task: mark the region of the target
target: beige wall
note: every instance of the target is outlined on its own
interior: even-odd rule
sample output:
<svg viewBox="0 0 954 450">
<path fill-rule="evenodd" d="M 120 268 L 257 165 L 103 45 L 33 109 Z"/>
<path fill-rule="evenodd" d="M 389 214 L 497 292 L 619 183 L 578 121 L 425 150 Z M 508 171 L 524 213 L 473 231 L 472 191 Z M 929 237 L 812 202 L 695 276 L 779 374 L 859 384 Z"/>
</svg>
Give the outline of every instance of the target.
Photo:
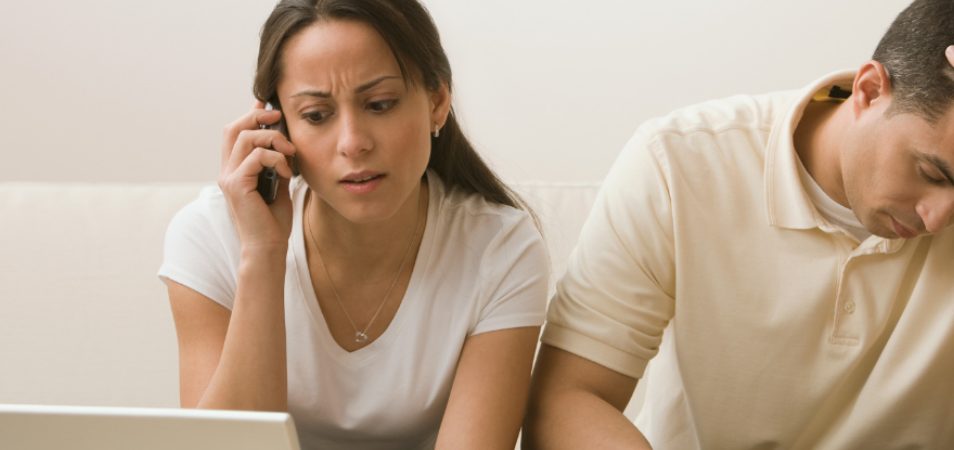
<svg viewBox="0 0 954 450">
<path fill-rule="evenodd" d="M 425 0 L 440 27 L 456 73 L 458 109 L 467 128 L 482 151 L 507 180 L 588 181 L 601 179 L 622 144 L 641 121 L 687 103 L 739 93 L 755 93 L 799 86 L 830 70 L 857 66 L 869 55 L 881 34 L 908 0 L 805 0 L 794 2 L 751 0 L 589 0 Z M 213 181 L 217 172 L 220 129 L 251 105 L 250 86 L 259 28 L 273 3 L 269 1 L 202 0 L 196 1 L 63 0 L 51 2 L 4 1 L 0 6 L 0 130 L 3 136 L 0 181 Z"/>
</svg>

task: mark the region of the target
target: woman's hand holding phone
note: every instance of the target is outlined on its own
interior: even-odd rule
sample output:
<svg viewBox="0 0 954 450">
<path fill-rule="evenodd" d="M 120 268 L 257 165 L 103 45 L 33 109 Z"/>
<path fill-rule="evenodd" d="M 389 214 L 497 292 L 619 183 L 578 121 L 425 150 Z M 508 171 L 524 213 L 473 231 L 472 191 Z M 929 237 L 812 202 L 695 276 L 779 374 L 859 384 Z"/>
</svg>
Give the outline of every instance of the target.
<svg viewBox="0 0 954 450">
<path fill-rule="evenodd" d="M 277 250 L 284 254 L 291 229 L 292 208 L 288 187 L 293 173 L 285 157 L 295 155 L 296 149 L 281 131 L 262 127 L 281 123 L 281 111 L 266 110 L 263 102 L 257 102 L 250 111 L 225 128 L 222 149 L 221 170 L 218 183 L 228 202 L 244 250 Z M 277 193 L 273 202 L 267 203 L 259 190 L 259 177 L 267 168 L 272 168 L 278 178 Z"/>
</svg>

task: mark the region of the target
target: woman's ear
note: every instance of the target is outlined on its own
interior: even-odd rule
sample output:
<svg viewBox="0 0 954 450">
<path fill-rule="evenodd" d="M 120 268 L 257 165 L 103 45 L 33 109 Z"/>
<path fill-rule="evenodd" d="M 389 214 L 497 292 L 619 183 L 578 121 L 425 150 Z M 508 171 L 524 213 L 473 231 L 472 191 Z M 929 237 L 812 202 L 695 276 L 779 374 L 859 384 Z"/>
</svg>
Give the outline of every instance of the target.
<svg viewBox="0 0 954 450">
<path fill-rule="evenodd" d="M 851 94 L 852 109 L 856 116 L 869 109 L 879 107 L 885 109 L 890 105 L 892 96 L 891 83 L 890 77 L 885 67 L 879 62 L 872 60 L 862 65 L 855 77 Z"/>
<path fill-rule="evenodd" d="M 441 82 L 438 88 L 429 92 L 430 114 L 430 121 L 433 128 L 438 130 L 442 128 L 446 122 L 451 106 L 452 95 L 446 82 Z"/>
</svg>

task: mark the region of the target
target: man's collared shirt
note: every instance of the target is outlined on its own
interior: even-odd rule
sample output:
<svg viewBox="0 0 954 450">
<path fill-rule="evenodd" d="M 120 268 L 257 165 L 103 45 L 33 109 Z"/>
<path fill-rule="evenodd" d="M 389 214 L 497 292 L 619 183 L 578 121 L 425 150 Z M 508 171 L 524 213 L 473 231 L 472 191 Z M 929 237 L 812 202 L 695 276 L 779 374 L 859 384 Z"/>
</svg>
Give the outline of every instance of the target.
<svg viewBox="0 0 954 450">
<path fill-rule="evenodd" d="M 851 71 L 829 75 L 801 91 L 758 96 L 740 96 L 689 107 L 643 125 L 626 146 L 607 177 L 552 302 L 542 342 L 573 353 L 636 379 L 646 375 L 647 399 L 635 423 L 655 447 L 667 449 L 718 448 L 940 448 L 954 444 L 954 231 L 894 241 L 873 236 L 861 242 L 819 214 L 802 184 L 792 135 L 805 107 L 815 94 L 836 84 L 850 88 Z"/>
</svg>

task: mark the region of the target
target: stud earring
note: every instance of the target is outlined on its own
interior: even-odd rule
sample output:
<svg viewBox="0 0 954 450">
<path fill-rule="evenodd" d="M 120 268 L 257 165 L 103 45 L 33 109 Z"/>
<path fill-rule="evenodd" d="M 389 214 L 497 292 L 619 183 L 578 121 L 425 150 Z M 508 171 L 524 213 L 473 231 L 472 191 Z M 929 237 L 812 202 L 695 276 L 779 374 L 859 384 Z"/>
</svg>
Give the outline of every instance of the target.
<svg viewBox="0 0 954 450">
<path fill-rule="evenodd" d="M 440 134 L 440 128 L 439 126 L 435 126 L 435 128 L 433 132 L 433 136 L 434 138 L 438 138 Z"/>
</svg>

